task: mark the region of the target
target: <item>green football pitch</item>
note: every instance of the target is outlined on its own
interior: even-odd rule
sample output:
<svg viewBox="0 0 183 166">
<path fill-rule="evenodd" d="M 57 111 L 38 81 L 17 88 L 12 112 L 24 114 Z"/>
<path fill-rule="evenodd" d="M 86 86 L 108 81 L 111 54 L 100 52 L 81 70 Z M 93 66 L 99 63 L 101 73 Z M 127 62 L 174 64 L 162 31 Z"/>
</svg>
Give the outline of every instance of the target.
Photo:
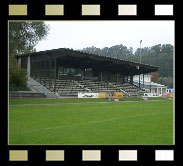
<svg viewBox="0 0 183 166">
<path fill-rule="evenodd" d="M 67 99 L 66 100 L 56 99 L 39 99 L 33 100 L 29 99 L 25 100 L 21 99 L 10 100 L 9 113 L 9 144 L 12 145 L 18 144 L 29 145 L 35 144 L 36 145 L 76 145 L 86 145 L 90 144 L 105 145 L 143 144 L 147 145 L 154 144 L 173 144 L 173 100 L 151 101 L 131 101 L 113 102 L 103 99 L 91 99 L 83 100 L 75 99 L 71 100 Z"/>
</svg>

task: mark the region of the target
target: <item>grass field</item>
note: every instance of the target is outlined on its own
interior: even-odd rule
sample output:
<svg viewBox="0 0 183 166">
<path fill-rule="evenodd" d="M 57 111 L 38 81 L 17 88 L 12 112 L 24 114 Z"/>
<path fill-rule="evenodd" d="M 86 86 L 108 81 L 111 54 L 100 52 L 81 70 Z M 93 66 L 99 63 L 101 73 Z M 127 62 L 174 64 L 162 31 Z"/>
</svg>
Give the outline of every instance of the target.
<svg viewBox="0 0 183 166">
<path fill-rule="evenodd" d="M 31 104 L 59 104 L 72 103 L 76 103 L 97 102 L 95 103 L 102 102 L 111 102 L 111 101 L 106 99 L 100 98 L 102 99 L 90 98 L 79 98 L 81 99 L 75 98 L 62 98 L 60 99 L 10 99 L 9 102 L 10 105 L 19 105 L 28 104 L 26 105 Z M 118 100 L 122 101 L 143 101 L 143 99 L 141 98 L 122 98 Z M 173 98 L 169 98 L 155 97 L 157 98 L 150 97 L 152 98 L 148 98 L 148 100 L 170 100 Z"/>
<path fill-rule="evenodd" d="M 101 98 L 102 99 L 92 98 L 79 98 L 81 99 L 75 98 L 63 98 L 61 99 L 10 99 L 9 104 L 12 105 L 27 104 L 60 104 L 64 103 L 62 104 L 67 103 L 81 103 L 85 102 L 83 103 L 90 102 L 109 102 L 109 100 Z"/>
<path fill-rule="evenodd" d="M 62 103 L 78 103 L 76 104 L 65 104 L 57 105 L 61 103 L 61 99 L 48 99 L 26 100 L 17 99 L 13 100 L 10 100 L 9 113 L 9 144 L 83 144 L 124 144 L 173 144 L 173 100 L 151 101 L 115 102 L 108 102 L 108 100 L 97 99 L 77 100 L 62 99 Z M 50 105 L 35 105 L 40 103 L 45 104 L 52 104 Z M 96 102 L 94 103 L 83 103 L 85 102 Z M 24 104 L 31 104 L 29 105 L 22 105 Z"/>
</svg>

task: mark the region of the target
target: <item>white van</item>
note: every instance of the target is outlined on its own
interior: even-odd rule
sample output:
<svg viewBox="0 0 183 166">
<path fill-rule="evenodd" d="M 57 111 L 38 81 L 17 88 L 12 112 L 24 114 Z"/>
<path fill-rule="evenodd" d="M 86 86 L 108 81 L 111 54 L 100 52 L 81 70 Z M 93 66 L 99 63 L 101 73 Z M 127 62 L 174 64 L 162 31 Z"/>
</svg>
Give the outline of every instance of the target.
<svg viewBox="0 0 183 166">
<path fill-rule="evenodd" d="M 156 93 L 144 93 L 143 97 L 145 98 L 146 97 L 161 97 L 163 95 Z"/>
</svg>

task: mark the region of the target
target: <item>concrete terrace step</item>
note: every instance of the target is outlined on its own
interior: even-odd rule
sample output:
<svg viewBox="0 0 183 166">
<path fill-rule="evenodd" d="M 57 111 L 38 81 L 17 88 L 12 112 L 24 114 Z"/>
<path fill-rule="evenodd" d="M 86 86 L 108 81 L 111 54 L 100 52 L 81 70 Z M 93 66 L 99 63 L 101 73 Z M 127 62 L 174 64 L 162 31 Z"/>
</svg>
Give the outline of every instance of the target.
<svg viewBox="0 0 183 166">
<path fill-rule="evenodd" d="M 47 78 L 43 78 L 45 79 L 40 79 L 42 80 L 42 84 L 52 91 L 56 91 L 55 90 L 60 93 L 66 93 L 67 95 L 75 93 L 76 94 L 79 92 L 123 92 L 124 94 L 124 96 L 137 96 L 137 94 L 139 91 L 138 87 L 135 86 L 129 83 L 122 83 L 124 84 L 113 82 L 109 82 L 105 81 L 99 82 L 101 81 L 85 80 L 76 81 L 64 80 L 53 80 L 55 79 L 50 80 Z"/>
</svg>

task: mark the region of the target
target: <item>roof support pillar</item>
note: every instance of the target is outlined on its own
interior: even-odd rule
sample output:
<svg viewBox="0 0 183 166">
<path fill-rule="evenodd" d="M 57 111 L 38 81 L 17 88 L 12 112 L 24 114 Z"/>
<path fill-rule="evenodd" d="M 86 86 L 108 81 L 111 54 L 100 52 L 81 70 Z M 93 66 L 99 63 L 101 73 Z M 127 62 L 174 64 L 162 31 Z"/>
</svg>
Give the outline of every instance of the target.
<svg viewBox="0 0 183 166">
<path fill-rule="evenodd" d="M 151 81 L 150 83 L 150 94 L 151 92 Z M 158 90 L 158 89 L 157 88 L 157 90 Z"/>
<path fill-rule="evenodd" d="M 52 70 L 51 69 L 51 58 L 49 61 L 49 70 Z M 49 78 L 52 77 L 51 72 L 52 71 L 49 71 Z"/>
<path fill-rule="evenodd" d="M 123 74 L 122 79 L 122 85 L 125 81 L 125 76 Z"/>
<path fill-rule="evenodd" d="M 39 73 L 39 79 L 41 76 L 41 61 L 39 61 L 39 71 L 38 69 Z"/>
<path fill-rule="evenodd" d="M 56 59 L 58 58 L 55 58 L 55 79 L 57 79 L 57 60 Z"/>
<path fill-rule="evenodd" d="M 85 70 L 84 68 L 83 77 L 85 80 Z"/>
<path fill-rule="evenodd" d="M 30 77 L 30 69 L 31 71 L 30 64 L 30 56 L 28 56 L 27 59 L 27 77 Z"/>
<path fill-rule="evenodd" d="M 140 73 L 139 75 L 139 89 L 140 87 Z"/>
<path fill-rule="evenodd" d="M 118 84 L 118 72 L 116 75 L 116 81 Z"/>
<path fill-rule="evenodd" d="M 21 68 L 21 57 L 18 57 L 17 62 L 17 66 Z"/>
<path fill-rule="evenodd" d="M 133 84 L 133 75 L 130 75 L 130 83 Z"/>
</svg>

